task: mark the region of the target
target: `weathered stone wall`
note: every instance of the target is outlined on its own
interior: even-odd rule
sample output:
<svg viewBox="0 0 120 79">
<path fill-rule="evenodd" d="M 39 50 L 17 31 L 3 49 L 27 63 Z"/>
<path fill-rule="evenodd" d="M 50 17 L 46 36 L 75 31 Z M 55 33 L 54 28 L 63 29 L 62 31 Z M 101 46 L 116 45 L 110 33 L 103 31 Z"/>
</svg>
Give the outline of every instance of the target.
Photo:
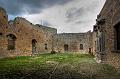
<svg viewBox="0 0 120 79">
<path fill-rule="evenodd" d="M 4 9 L 0 7 L 0 56 L 3 56 L 1 55 L 5 53 L 3 51 L 6 44 L 5 34 L 6 34 L 8 26 L 8 17 L 5 10 Z"/>
<path fill-rule="evenodd" d="M 45 50 L 42 52 L 48 52 L 52 51 L 53 47 L 53 37 L 56 33 L 57 35 L 57 30 L 53 28 L 40 25 L 36 25 L 37 27 L 43 30 L 43 32 L 44 38 L 43 36 L 44 40 L 42 43 L 43 49 L 41 50 Z M 45 48 L 45 43 L 47 48 L 46 50 Z"/>
<path fill-rule="evenodd" d="M 105 43 L 105 51 L 102 51 L 102 52 L 104 55 L 102 59 L 104 59 L 104 61 L 117 67 L 120 67 L 120 54 L 119 50 L 116 50 L 116 34 L 115 30 L 116 32 L 115 27 L 117 23 L 119 28 L 120 26 L 119 27 L 120 19 L 120 0 L 106 0 L 106 2 L 100 14 L 98 15 L 97 22 L 100 22 L 98 23 L 102 22 L 103 18 L 105 21 L 105 23 L 101 24 L 97 24 L 98 30 L 96 33 L 99 34 L 99 32 L 103 33 L 105 36 L 105 41 L 104 39 Z M 100 54 L 99 55 L 100 57 Z"/>
<path fill-rule="evenodd" d="M 4 9 L 0 9 L 0 32 L 2 35 L 0 37 L 0 51 L 1 49 L 0 54 L 1 52 L 0 57 L 9 56 L 14 56 L 19 55 L 17 56 L 24 55 L 32 55 L 32 53 L 36 54 L 46 52 L 47 54 L 48 50 L 50 53 L 52 46 L 52 38 L 53 34 L 56 34 L 57 32 L 57 30 L 56 29 L 44 26 L 40 25 L 42 26 L 35 25 L 26 20 L 25 18 L 17 17 L 12 21 L 9 21 L 9 24 L 8 21 L 8 20 L 6 12 Z M 11 34 L 15 36 L 16 37 L 15 44 L 15 49 L 13 50 L 8 50 L 8 37 L 6 37 L 10 34 Z M 36 42 L 35 51 L 33 52 L 32 40 L 36 40 Z M 47 49 L 45 49 L 45 44 L 47 44 Z"/>
<path fill-rule="evenodd" d="M 93 52 L 92 39 L 93 35 L 91 31 L 84 33 L 69 33 L 57 34 L 57 30 L 53 28 L 44 26 L 42 25 L 37 24 L 35 25 L 31 23 L 24 18 L 20 17 L 16 17 L 13 21 L 11 19 L 8 23 L 8 20 L 6 12 L 4 9 L 0 8 L 0 42 L 0 57 L 15 56 L 23 56 L 44 53 L 49 53 L 53 50 L 59 52 L 65 52 L 65 50 L 64 45 L 67 44 L 68 46 L 68 47 L 67 51 L 72 52 L 91 53 Z M 80 49 L 80 44 L 84 45 L 83 46 L 83 49 Z"/>
<path fill-rule="evenodd" d="M 92 43 L 92 39 L 91 41 L 92 37 L 91 39 L 92 35 L 91 37 L 92 33 L 90 32 L 86 32 L 88 33 L 65 33 L 53 35 L 55 36 L 53 37 L 54 39 L 54 43 L 53 41 L 54 46 L 54 50 L 58 52 L 65 52 L 65 48 L 64 45 L 68 45 L 68 50 L 66 52 L 68 51 L 71 52 L 86 53 L 90 52 L 89 51 L 89 48 L 91 48 L 91 53 L 92 51 L 92 46 L 89 44 Z M 83 50 L 80 50 L 80 44 L 83 44 Z"/>
</svg>

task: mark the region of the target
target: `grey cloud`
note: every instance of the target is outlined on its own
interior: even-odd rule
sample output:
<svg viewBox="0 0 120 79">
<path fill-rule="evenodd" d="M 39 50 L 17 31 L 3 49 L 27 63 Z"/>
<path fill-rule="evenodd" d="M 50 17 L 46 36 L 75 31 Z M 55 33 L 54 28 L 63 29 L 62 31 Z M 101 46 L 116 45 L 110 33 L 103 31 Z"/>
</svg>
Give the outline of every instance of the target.
<svg viewBox="0 0 120 79">
<path fill-rule="evenodd" d="M 99 4 L 97 0 L 95 0 L 91 2 L 93 3 L 91 5 L 90 3 L 87 7 L 86 5 L 85 8 L 86 12 L 91 12 L 92 13 L 96 11 L 97 8 L 98 10 Z"/>
<path fill-rule="evenodd" d="M 67 11 L 66 14 L 67 21 L 65 22 L 71 22 L 78 19 L 79 16 L 83 16 L 85 11 L 84 12 L 84 8 L 81 7 L 81 8 L 76 9 L 78 8 L 72 8 Z"/>
<path fill-rule="evenodd" d="M 36 13 L 40 11 L 42 11 L 42 9 L 50 7 L 56 5 L 62 5 L 70 1 L 73 1 L 71 0 L 0 0 L 0 6 L 6 9 L 8 13 L 12 15 L 17 15 L 18 14 L 25 13 L 22 11 L 27 10 L 29 14 L 30 12 L 31 14 Z"/>
<path fill-rule="evenodd" d="M 91 21 L 92 20 L 88 20 L 82 21 L 84 20 L 81 20 L 77 21 L 73 24 L 79 24 L 90 23 Z"/>
<path fill-rule="evenodd" d="M 52 26 L 52 24 L 47 21 L 44 20 L 43 23 L 43 25 L 48 26 Z"/>
<path fill-rule="evenodd" d="M 99 6 L 98 4 L 99 4 L 97 0 L 92 0 L 92 2 L 91 3 L 89 3 L 87 5 L 83 6 L 80 5 L 79 8 L 78 7 L 74 7 L 74 8 L 69 9 L 68 11 L 66 11 L 66 18 L 67 18 L 66 22 L 74 22 L 75 21 L 75 23 L 82 23 L 82 22 L 84 23 L 88 21 L 84 21 L 82 20 L 84 16 L 84 20 L 87 20 L 90 19 L 91 16 L 95 13 L 96 13 L 96 10 Z M 87 2 L 87 1 L 83 1 L 83 0 L 81 0 L 81 3 L 80 4 L 83 3 L 84 4 L 84 2 Z M 81 20 L 79 22 L 76 22 L 76 20 Z M 88 15 L 91 15 L 91 16 L 88 16 Z M 91 22 L 89 21 L 89 22 Z M 88 1 L 89 2 L 89 1 Z"/>
<path fill-rule="evenodd" d="M 99 3 L 99 0 L 0 0 L 0 6 L 4 7 L 10 15 L 10 16 L 14 17 L 15 15 L 24 16 L 24 15 L 24 14 L 20 15 L 20 14 L 25 12 L 26 11 L 30 14 L 37 14 L 34 18 L 33 16 L 35 15 L 28 16 L 29 17 L 28 20 L 34 21 L 31 23 L 36 23 L 42 24 L 46 26 L 54 26 L 52 27 L 57 28 L 59 33 L 64 32 L 84 32 L 89 30 L 92 29 L 93 26 L 91 25 L 95 24 L 95 20 L 97 15 L 102 7 L 103 6 L 99 4 L 103 4 L 104 2 L 103 3 Z M 41 19 L 43 19 L 45 20 L 41 23 Z M 64 5 L 62 6 L 56 6 L 58 5 Z M 40 11 L 45 10 L 42 12 Z M 69 3 L 69 1 L 70 2 L 70 6 Z M 28 15 L 25 14 L 25 15 L 26 16 Z M 73 3 L 74 5 L 71 4 Z M 54 8 L 49 8 L 52 7 Z M 68 4 L 66 4 L 67 2 Z M 63 10 L 63 14 L 62 12 Z M 37 19 L 37 22 L 36 21 Z"/>
</svg>

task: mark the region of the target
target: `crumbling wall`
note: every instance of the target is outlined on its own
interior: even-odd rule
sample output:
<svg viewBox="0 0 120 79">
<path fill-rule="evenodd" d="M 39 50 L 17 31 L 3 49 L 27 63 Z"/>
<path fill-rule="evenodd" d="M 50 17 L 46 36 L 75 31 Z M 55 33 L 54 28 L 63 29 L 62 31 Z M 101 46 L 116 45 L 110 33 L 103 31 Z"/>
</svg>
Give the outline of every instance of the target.
<svg viewBox="0 0 120 79">
<path fill-rule="evenodd" d="M 52 47 L 52 38 L 53 34 L 56 34 L 57 32 L 57 30 L 56 29 L 44 26 L 41 25 L 41 27 L 33 24 L 28 21 L 24 18 L 20 17 L 16 17 L 12 22 L 12 20 L 8 22 L 8 20 L 6 12 L 4 9 L 0 9 L 0 37 L 0 55 L 1 57 L 10 56 L 21 56 L 21 55 L 23 56 L 35 54 L 39 54 L 45 52 L 43 53 L 48 52 L 50 52 Z M 8 50 L 8 35 L 10 35 L 10 34 L 14 35 L 16 37 L 15 44 L 15 49 L 13 50 Z M 32 40 L 36 40 L 36 45 L 34 53 L 33 50 Z M 47 44 L 47 49 L 45 48 L 45 44 Z"/>
<path fill-rule="evenodd" d="M 1 52 L 0 53 L 0 57 L 13 56 L 23 56 L 44 53 L 49 53 L 53 50 L 57 51 L 58 52 L 65 52 L 65 50 L 64 45 L 67 44 L 68 46 L 67 51 L 72 52 L 90 53 L 92 52 L 92 32 L 80 33 L 67 33 L 57 34 L 57 30 L 53 28 L 44 26 L 42 25 L 37 24 L 35 25 L 31 23 L 24 18 L 20 17 L 16 17 L 13 21 L 11 19 L 8 23 L 8 20 L 7 15 L 5 10 L 1 8 L 0 11 L 0 20 L 0 48 Z M 80 44 L 84 45 L 83 46 L 83 49 L 80 49 Z M 11 46 L 11 44 L 14 45 L 14 46 Z M 10 48 L 12 47 L 12 49 Z"/>
<path fill-rule="evenodd" d="M 53 47 L 54 45 L 54 50 L 58 52 L 64 52 L 66 52 L 64 51 L 66 50 L 65 49 L 64 45 L 68 45 L 68 51 L 66 51 L 67 52 L 72 52 L 85 53 L 89 53 L 89 48 L 91 48 L 91 52 L 92 52 L 92 48 L 90 44 L 91 42 L 92 44 L 91 32 L 86 32 L 88 33 L 66 33 L 58 34 L 54 35 L 54 43 Z M 80 44 L 84 45 L 83 46 L 83 49 L 80 49 Z"/>
</svg>

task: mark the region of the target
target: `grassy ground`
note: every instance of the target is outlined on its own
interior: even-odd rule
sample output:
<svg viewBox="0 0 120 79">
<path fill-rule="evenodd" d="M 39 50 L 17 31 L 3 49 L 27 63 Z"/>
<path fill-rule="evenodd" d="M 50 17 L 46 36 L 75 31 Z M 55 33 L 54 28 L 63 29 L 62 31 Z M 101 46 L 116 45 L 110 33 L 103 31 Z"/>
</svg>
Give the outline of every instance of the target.
<svg viewBox="0 0 120 79">
<path fill-rule="evenodd" d="M 93 56 L 85 54 L 69 54 L 65 53 L 67 54 L 44 54 L 39 56 L 27 57 L 18 57 L 8 58 L 0 59 L 0 79 L 120 79 L 120 75 L 115 68 L 109 65 L 105 64 L 98 64 L 93 60 Z"/>
</svg>

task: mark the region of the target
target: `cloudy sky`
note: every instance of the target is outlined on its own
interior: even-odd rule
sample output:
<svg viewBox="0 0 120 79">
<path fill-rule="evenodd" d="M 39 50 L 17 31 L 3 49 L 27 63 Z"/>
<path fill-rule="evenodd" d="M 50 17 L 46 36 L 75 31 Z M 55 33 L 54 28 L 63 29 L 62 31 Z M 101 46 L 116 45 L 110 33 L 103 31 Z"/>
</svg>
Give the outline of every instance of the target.
<svg viewBox="0 0 120 79">
<path fill-rule="evenodd" d="M 7 12 L 9 16 L 9 20 L 12 19 L 13 19 L 17 16 L 23 17 L 25 18 L 34 24 L 40 24 L 52 27 L 58 29 L 58 33 L 62 33 L 65 32 L 69 33 L 74 32 L 74 33 L 81 32 L 85 32 L 89 30 L 92 30 L 94 23 L 95 25 L 95 20 L 97 16 L 102 8 L 105 2 L 105 0 L 0 0 L 0 6 L 6 9 Z"/>
</svg>

